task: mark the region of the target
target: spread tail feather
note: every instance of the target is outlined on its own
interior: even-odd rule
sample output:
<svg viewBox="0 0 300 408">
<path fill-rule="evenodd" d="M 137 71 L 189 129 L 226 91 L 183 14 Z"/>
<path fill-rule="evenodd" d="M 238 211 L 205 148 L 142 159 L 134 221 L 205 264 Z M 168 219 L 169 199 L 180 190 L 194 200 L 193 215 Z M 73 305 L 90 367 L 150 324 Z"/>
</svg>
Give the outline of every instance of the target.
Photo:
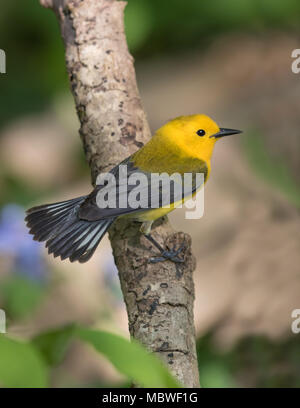
<svg viewBox="0 0 300 408">
<path fill-rule="evenodd" d="M 61 202 L 34 207 L 27 211 L 26 221 L 34 240 L 41 241 L 46 241 L 46 245 L 49 254 L 53 253 L 54 257 L 60 256 L 62 260 L 68 258 L 72 261 L 78 261 L 82 263 L 88 261 L 91 257 L 105 233 L 115 219 L 113 218 L 94 221 L 87 221 L 79 218 L 78 213 L 79 207 L 86 198 L 86 196 L 82 196 L 77 198 Z"/>
</svg>

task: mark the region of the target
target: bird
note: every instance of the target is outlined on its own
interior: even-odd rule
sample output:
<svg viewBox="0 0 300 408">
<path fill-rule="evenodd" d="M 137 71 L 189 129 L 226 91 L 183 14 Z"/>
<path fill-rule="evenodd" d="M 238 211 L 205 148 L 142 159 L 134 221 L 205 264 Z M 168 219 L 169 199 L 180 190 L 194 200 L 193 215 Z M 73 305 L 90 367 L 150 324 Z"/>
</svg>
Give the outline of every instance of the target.
<svg viewBox="0 0 300 408">
<path fill-rule="evenodd" d="M 27 210 L 26 222 L 33 239 L 39 241 L 45 241 L 48 253 L 63 260 L 69 258 L 70 262 L 78 261 L 82 263 L 86 262 L 91 258 L 104 235 L 116 219 L 125 217 L 133 221 L 141 222 L 140 232 L 159 250 L 159 256 L 150 258 L 149 262 L 155 263 L 168 260 L 176 263 L 185 262 L 179 255 L 183 248 L 168 250 L 164 249 L 151 235 L 151 229 L 153 222 L 178 207 L 187 198 L 193 197 L 207 181 L 211 171 L 211 158 L 216 142 L 226 136 L 243 133 L 239 130 L 219 127 L 215 121 L 205 114 L 194 114 L 177 117 L 169 121 L 157 130 L 149 141 L 138 150 L 109 171 L 108 175 L 115 178 L 118 182 L 110 184 L 97 179 L 95 188 L 90 194 L 59 202 L 37 206 Z M 191 183 L 187 183 L 187 190 L 184 195 L 176 194 L 170 194 L 169 201 L 165 199 L 164 191 L 162 187 L 151 189 L 152 175 L 164 173 L 170 176 L 175 173 L 182 176 L 187 173 L 192 175 L 193 179 Z M 141 179 L 139 191 L 144 194 L 144 206 L 129 205 L 129 197 L 135 187 L 128 182 L 133 175 Z M 105 189 L 108 194 L 113 191 L 118 205 L 106 206 L 99 205 L 99 197 Z M 202 183 L 195 183 L 195 174 L 203 174 Z M 156 207 L 151 206 L 151 199 L 156 199 Z M 125 198 L 125 205 L 120 206 L 120 201 Z"/>
</svg>

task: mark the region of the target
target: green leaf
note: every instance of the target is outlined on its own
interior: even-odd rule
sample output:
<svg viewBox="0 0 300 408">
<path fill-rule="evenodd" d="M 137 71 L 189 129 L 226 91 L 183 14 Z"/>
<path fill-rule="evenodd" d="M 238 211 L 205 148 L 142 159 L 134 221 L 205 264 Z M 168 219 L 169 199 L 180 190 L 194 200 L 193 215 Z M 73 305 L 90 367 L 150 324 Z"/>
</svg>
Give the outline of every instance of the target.
<svg viewBox="0 0 300 408">
<path fill-rule="evenodd" d="M 40 352 L 43 356 L 48 365 L 53 366 L 57 365 L 61 363 L 64 357 L 73 335 L 74 331 L 74 325 L 69 325 L 62 328 L 45 332 L 40 334 L 33 339 L 32 343 Z"/>
<path fill-rule="evenodd" d="M 48 387 L 48 374 L 45 363 L 39 353 L 33 346 L 28 343 L 16 341 L 3 334 L 0 334 L 0 386 L 8 388 L 12 387 L 21 388 L 27 388 L 29 387 L 36 388 Z"/>
<path fill-rule="evenodd" d="M 164 365 L 155 355 L 151 354 L 135 341 L 129 341 L 115 334 L 83 328 L 77 328 L 76 332 L 80 339 L 94 346 L 96 350 L 102 354 L 115 366 L 118 371 L 142 386 L 147 387 L 156 388 L 160 387 L 167 388 L 179 388 L 180 384 L 173 377 Z"/>
</svg>

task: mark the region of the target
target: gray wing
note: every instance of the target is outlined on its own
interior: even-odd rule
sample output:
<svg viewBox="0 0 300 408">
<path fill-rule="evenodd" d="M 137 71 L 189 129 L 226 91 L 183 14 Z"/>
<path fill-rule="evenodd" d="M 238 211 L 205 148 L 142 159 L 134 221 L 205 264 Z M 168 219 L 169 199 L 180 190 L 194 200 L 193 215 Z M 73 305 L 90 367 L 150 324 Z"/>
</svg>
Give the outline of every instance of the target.
<svg viewBox="0 0 300 408">
<path fill-rule="evenodd" d="M 191 161 L 180 168 L 179 172 L 172 175 L 170 180 L 168 173 L 159 174 L 146 172 L 141 170 L 135 166 L 130 157 L 125 160 L 111 170 L 108 175 L 100 175 L 97 179 L 97 184 L 94 190 L 83 203 L 79 210 L 79 218 L 91 221 L 117 217 L 123 215 L 147 210 L 148 209 L 164 207 L 191 195 L 202 185 L 205 180 L 207 173 L 207 168 L 204 162 L 199 163 L 197 168 L 203 177 L 196 176 L 197 172 L 184 172 L 183 170 L 190 170 L 191 165 Z M 190 173 L 189 177 L 182 175 L 185 173 Z"/>
</svg>

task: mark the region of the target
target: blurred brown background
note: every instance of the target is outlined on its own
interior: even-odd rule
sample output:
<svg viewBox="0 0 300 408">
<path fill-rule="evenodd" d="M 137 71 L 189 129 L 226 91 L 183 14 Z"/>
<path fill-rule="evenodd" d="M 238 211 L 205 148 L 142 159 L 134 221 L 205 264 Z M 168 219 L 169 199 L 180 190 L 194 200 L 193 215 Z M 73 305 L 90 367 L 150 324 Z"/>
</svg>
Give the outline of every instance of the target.
<svg viewBox="0 0 300 408">
<path fill-rule="evenodd" d="M 202 386 L 300 386 L 299 337 L 291 331 L 291 311 L 300 307 L 300 230 L 299 226 L 300 184 L 300 76 L 291 72 L 292 50 L 300 47 L 299 29 L 300 5 L 295 1 L 234 1 L 188 2 L 173 0 L 169 2 L 129 0 L 126 12 L 126 27 L 130 49 L 135 57 L 138 82 L 145 108 L 153 131 L 171 118 L 183 114 L 206 113 L 224 127 L 243 129 L 244 133 L 219 142 L 214 152 L 211 178 L 205 189 L 205 216 L 198 221 L 184 220 L 184 210 L 178 210 L 169 216 L 175 228 L 192 234 L 194 252 L 197 257 L 195 315 Z M 79 126 L 65 71 L 63 50 L 54 14 L 40 7 L 36 0 L 25 5 L 11 2 L 2 5 L 0 20 L 0 47 L 7 53 L 7 74 L 0 74 L 0 177 L 1 199 L 0 242 L 0 307 L 7 312 L 8 332 L 20 338 L 29 338 L 45 329 L 57 327 L 72 322 L 81 322 L 128 336 L 126 314 L 108 239 L 103 240 L 92 260 L 83 265 L 60 261 L 48 256 L 43 246 L 33 242 L 23 223 L 24 207 L 69 198 L 90 192 L 89 168 L 85 162 L 78 133 Z M 122 383 L 123 379 L 107 362 L 87 347 L 74 342 L 52 376 L 52 386 L 84 386 Z"/>
</svg>

